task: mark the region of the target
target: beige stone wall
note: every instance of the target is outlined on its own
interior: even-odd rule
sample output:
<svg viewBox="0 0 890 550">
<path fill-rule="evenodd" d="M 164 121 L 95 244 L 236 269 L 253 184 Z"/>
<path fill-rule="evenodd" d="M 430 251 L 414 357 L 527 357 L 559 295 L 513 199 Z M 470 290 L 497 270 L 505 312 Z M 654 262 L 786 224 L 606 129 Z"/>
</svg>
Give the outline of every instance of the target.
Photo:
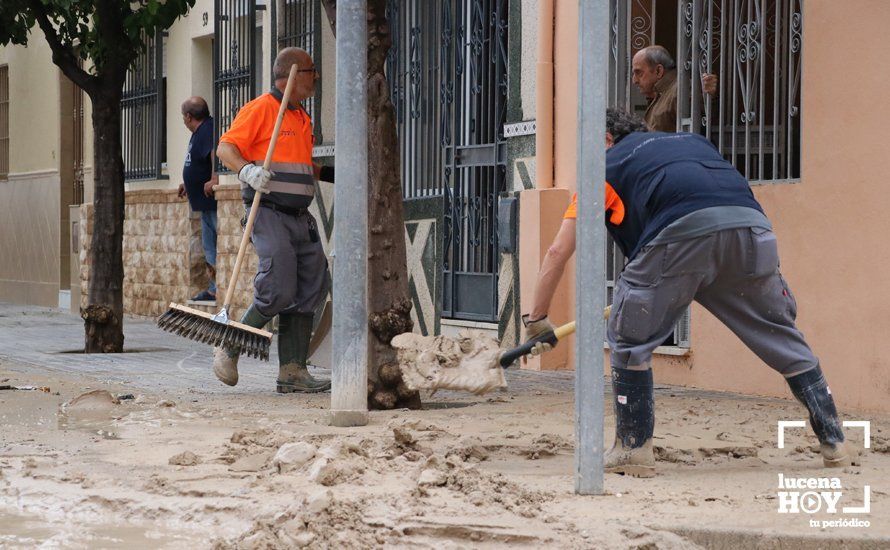
<svg viewBox="0 0 890 550">
<path fill-rule="evenodd" d="M 200 218 L 190 213 L 187 201 L 177 198 L 175 190 L 130 190 L 126 195 L 123 250 L 124 268 L 124 308 L 127 315 L 158 316 L 167 310 L 170 302 L 185 304 L 190 297 L 206 287 L 207 282 L 200 236 Z M 234 262 L 241 236 L 240 220 L 244 212 L 237 185 L 225 185 L 217 193 L 219 224 L 217 268 L 221 295 L 217 307 L 222 307 L 222 299 Z M 82 296 L 81 305 L 85 305 L 91 262 L 89 244 L 93 229 L 93 205 L 86 205 L 80 209 L 80 251 Z M 252 300 L 252 278 L 256 271 L 256 260 L 252 245 L 248 250 L 230 316 L 239 317 Z"/>
</svg>

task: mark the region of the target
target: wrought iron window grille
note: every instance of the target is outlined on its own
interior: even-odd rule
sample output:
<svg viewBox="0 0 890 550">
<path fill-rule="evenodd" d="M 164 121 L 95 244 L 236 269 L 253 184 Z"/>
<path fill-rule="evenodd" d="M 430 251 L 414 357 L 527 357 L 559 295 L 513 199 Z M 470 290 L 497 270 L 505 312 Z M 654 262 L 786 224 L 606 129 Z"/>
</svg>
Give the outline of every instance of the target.
<svg viewBox="0 0 890 550">
<path fill-rule="evenodd" d="M 146 47 L 133 63 L 128 71 L 124 85 L 121 103 L 121 133 L 125 180 L 159 179 L 163 177 L 162 166 L 166 156 L 165 83 L 163 71 L 164 37 L 159 32 L 145 38 Z"/>
<path fill-rule="evenodd" d="M 440 197 L 444 198 L 444 276 L 443 317 L 480 321 L 497 321 L 497 277 L 499 258 L 496 246 L 497 196 L 506 189 L 506 150 L 503 129 L 506 120 L 508 0 L 390 0 L 388 8 L 393 44 L 387 63 L 387 73 L 396 114 L 400 146 L 403 195 L 406 200 Z"/>
<path fill-rule="evenodd" d="M 215 0 L 214 18 L 215 28 L 213 46 L 213 62 L 214 88 L 213 107 L 215 143 L 229 127 L 242 106 L 257 95 L 256 16 L 257 7 L 254 0 Z M 224 173 L 229 171 L 217 158 L 217 171 Z"/>
<path fill-rule="evenodd" d="M 323 8 L 321 0 L 274 0 L 272 7 L 272 28 L 276 30 L 272 35 L 272 51 L 270 63 L 270 69 L 279 50 L 286 47 L 298 47 L 306 51 L 313 59 L 316 72 L 322 65 L 322 56 L 321 29 Z M 303 105 L 312 118 L 315 143 L 320 144 L 324 142 L 321 112 L 322 78 L 316 81 L 315 95 L 304 100 Z M 306 72 L 312 69 L 301 69 Z"/>
</svg>

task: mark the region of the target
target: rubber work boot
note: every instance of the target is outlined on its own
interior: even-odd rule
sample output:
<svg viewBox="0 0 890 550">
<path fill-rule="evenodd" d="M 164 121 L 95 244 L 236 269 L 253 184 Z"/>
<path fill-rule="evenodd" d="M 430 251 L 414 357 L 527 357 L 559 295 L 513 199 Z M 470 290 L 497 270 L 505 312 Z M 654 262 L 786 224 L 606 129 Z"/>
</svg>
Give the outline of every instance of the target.
<svg viewBox="0 0 890 550">
<path fill-rule="evenodd" d="M 309 342 L 311 338 L 313 318 L 311 314 L 279 314 L 279 333 L 278 346 L 280 363 L 276 391 L 280 393 L 313 393 L 330 390 L 331 382 L 316 379 L 310 375 L 306 366 L 308 357 Z"/>
<path fill-rule="evenodd" d="M 236 348 L 228 348 L 214 347 L 213 368 L 214 373 L 221 382 L 230 386 L 235 386 L 238 381 L 238 374 L 237 365 L 240 354 L 240 350 Z M 268 323 L 270 319 L 259 312 L 253 304 L 245 313 L 239 321 L 243 324 L 257 328 L 262 328 Z"/>
<path fill-rule="evenodd" d="M 604 471 L 646 478 L 655 476 L 655 462 L 652 439 L 654 430 L 654 401 L 652 369 L 641 371 L 612 368 L 612 382 L 616 427 L 615 440 L 611 449 L 606 452 L 604 458 Z"/>
<path fill-rule="evenodd" d="M 834 468 L 860 464 L 859 451 L 846 442 L 833 398 L 819 365 L 812 369 L 789 378 L 787 382 L 796 399 L 804 405 L 809 412 L 810 424 L 820 443 L 820 449 L 825 467 L 830 467 Z"/>
</svg>

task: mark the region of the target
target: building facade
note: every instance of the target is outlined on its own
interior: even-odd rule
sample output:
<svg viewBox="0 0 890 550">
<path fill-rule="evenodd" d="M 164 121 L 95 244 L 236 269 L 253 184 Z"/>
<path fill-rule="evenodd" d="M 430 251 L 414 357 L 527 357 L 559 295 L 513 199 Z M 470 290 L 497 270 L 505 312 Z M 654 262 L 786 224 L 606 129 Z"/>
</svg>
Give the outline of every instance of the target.
<svg viewBox="0 0 890 550">
<path fill-rule="evenodd" d="M 662 44 L 677 58 L 679 90 L 677 129 L 704 134 L 749 178 L 779 237 L 784 273 L 798 296 L 800 326 L 822 360 L 841 406 L 887 410 L 890 347 L 879 336 L 890 324 L 882 308 L 886 293 L 873 282 L 890 267 L 881 251 L 886 226 L 879 130 L 888 110 L 875 100 L 890 78 L 879 71 L 878 25 L 890 17 L 890 6 L 879 0 L 836 3 L 798 0 L 610 0 L 609 103 L 640 112 L 647 105 L 630 81 L 630 57 L 645 45 Z M 409 274 L 416 331 L 445 334 L 465 326 L 491 330 L 507 347 L 521 340 L 520 313 L 530 305 L 534 278 L 574 190 L 577 95 L 577 2 L 558 0 L 390 0 L 393 46 L 387 68 L 400 138 Z M 158 315 L 171 300 L 181 302 L 204 285 L 198 222 L 176 194 L 189 135 L 180 118 L 180 103 L 192 94 L 207 98 L 220 135 L 242 104 L 271 87 L 271 63 L 279 47 L 296 45 L 312 53 L 322 76 L 316 96 L 305 105 L 315 121 L 316 157 L 331 164 L 337 151 L 334 130 L 335 42 L 319 0 L 198 0 L 194 8 L 166 32 L 147 38 L 147 50 L 130 72 L 122 105 L 127 195 L 125 238 L 125 309 L 135 315 Z M 88 277 L 93 164 L 89 101 L 51 64 L 49 49 L 37 30 L 29 47 L 0 48 L 0 208 L 4 219 L 0 247 L 0 300 L 77 308 Z M 771 395 L 786 395 L 784 384 L 709 314 L 695 304 L 656 354 L 656 378 L 661 382 Z M 241 207 L 234 175 L 221 175 L 218 279 L 224 292 L 238 242 Z M 313 208 L 327 251 L 333 234 L 333 187 L 321 182 Z M 574 279 L 571 265 L 550 312 L 556 324 L 574 316 Z M 534 369 L 573 368 L 573 342 L 522 365 Z M 612 245 L 608 247 L 605 291 L 607 300 L 624 260 Z M 718 75 L 718 93 L 705 97 L 697 83 L 704 72 Z M 240 280 L 239 306 L 249 301 L 250 274 Z M 39 105 L 32 90 L 42 90 Z"/>
</svg>

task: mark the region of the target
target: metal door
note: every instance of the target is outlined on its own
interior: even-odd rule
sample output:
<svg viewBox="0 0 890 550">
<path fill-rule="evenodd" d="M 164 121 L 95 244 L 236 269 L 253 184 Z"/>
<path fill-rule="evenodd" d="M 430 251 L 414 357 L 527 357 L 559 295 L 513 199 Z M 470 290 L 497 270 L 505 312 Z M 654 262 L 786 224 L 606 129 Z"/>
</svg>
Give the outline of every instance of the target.
<svg viewBox="0 0 890 550">
<path fill-rule="evenodd" d="M 453 75 L 444 108 L 452 121 L 452 138 L 446 152 L 443 174 L 445 198 L 445 236 L 443 316 L 461 319 L 487 321 L 497 321 L 497 278 L 499 257 L 496 239 L 497 196 L 506 189 L 505 145 L 503 126 L 506 119 L 507 77 L 507 0 L 472 0 L 455 2 L 452 13 L 455 33 L 446 26 L 442 40 L 452 40 L 446 73 Z"/>
<path fill-rule="evenodd" d="M 506 117 L 508 0 L 393 0 L 388 8 L 393 34 L 393 46 L 388 65 L 388 72 L 397 118 L 401 147 L 401 167 L 405 200 L 444 197 L 443 317 L 490 322 L 497 320 L 497 278 L 499 257 L 496 247 L 497 197 L 506 187 L 504 124 Z"/>
</svg>

